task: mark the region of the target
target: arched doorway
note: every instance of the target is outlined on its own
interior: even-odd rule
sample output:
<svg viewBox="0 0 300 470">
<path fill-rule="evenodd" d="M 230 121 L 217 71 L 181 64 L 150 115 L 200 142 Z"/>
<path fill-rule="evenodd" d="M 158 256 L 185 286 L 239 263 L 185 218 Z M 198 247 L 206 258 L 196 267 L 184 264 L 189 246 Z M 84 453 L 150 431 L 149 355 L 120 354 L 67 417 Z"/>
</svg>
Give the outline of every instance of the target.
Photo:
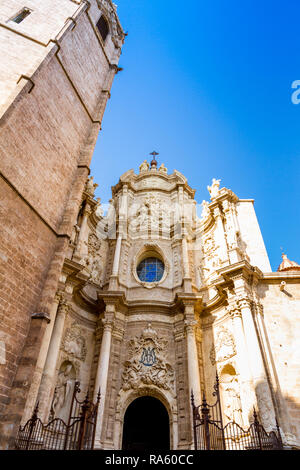
<svg viewBox="0 0 300 470">
<path fill-rule="evenodd" d="M 128 407 L 124 416 L 123 435 L 122 450 L 150 451 L 151 450 L 170 450 L 170 430 L 168 413 L 164 405 L 156 398 L 150 396 L 146 396 L 135 399 Z"/>
</svg>

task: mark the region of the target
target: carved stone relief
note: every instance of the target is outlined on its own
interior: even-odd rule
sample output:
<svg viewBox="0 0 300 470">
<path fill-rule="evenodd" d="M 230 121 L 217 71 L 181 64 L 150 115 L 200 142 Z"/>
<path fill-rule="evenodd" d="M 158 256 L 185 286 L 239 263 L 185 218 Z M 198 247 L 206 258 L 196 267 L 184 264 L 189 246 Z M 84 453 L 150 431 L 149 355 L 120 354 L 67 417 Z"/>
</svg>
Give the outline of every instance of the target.
<svg viewBox="0 0 300 470">
<path fill-rule="evenodd" d="M 262 382 L 257 384 L 255 392 L 256 392 L 257 400 L 259 411 L 260 416 L 263 424 L 266 429 L 271 429 L 274 427 L 273 414 L 273 408 L 272 403 L 270 400 L 270 395 L 269 386 L 266 382 Z"/>
<path fill-rule="evenodd" d="M 215 345 L 212 345 L 210 353 L 210 358 L 212 365 L 214 365 L 219 362 L 223 362 L 228 359 L 232 358 L 236 354 L 236 350 L 235 343 L 233 336 L 229 330 L 223 326 L 220 326 L 216 333 Z"/>
<path fill-rule="evenodd" d="M 82 361 L 85 361 L 87 349 L 86 351 L 86 341 L 82 334 L 82 328 L 75 321 L 70 328 L 67 328 L 64 338 L 62 342 L 62 349 L 67 353 L 70 358 L 76 358 Z"/>
<path fill-rule="evenodd" d="M 242 406 L 240 396 L 239 384 L 235 369 L 230 365 L 228 364 L 222 371 L 220 380 L 224 414 L 227 422 L 233 421 L 243 427 Z"/>
<path fill-rule="evenodd" d="M 151 324 L 150 323 L 140 336 L 130 340 L 128 344 L 129 358 L 124 364 L 124 371 L 122 375 L 122 391 L 126 391 L 134 388 L 134 390 L 146 385 L 154 385 L 165 390 L 174 391 L 174 371 L 167 359 L 166 354 L 166 349 L 168 342 L 163 338 L 158 336 L 156 331 L 152 329 Z"/>
<path fill-rule="evenodd" d="M 101 245 L 101 241 L 95 233 L 90 233 L 88 239 L 88 254 L 85 260 L 85 268 L 89 271 L 90 275 L 90 280 L 99 285 L 102 285 L 103 263 L 102 256 L 100 252 Z"/>
<path fill-rule="evenodd" d="M 180 248 L 178 246 L 174 248 L 173 255 L 173 260 L 174 280 L 174 284 L 176 285 L 180 284 L 182 279 L 181 262 Z"/>
<path fill-rule="evenodd" d="M 139 204 L 135 204 L 131 206 L 130 211 L 129 229 L 132 235 L 139 231 L 146 231 L 150 230 L 157 233 L 161 230 L 169 235 L 171 218 L 170 209 L 164 201 L 160 199 L 157 195 L 152 194 L 147 197 Z"/>
</svg>

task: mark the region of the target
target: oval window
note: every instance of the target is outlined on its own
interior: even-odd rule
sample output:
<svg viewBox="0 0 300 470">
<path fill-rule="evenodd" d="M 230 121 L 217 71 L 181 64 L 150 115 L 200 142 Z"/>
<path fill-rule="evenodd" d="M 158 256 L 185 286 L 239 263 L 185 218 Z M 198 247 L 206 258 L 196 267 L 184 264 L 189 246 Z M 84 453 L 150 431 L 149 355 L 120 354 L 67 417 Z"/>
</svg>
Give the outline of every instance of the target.
<svg viewBox="0 0 300 470">
<path fill-rule="evenodd" d="M 140 262 L 137 268 L 137 274 L 139 278 L 142 282 L 157 282 L 161 280 L 163 276 L 164 270 L 164 263 L 160 259 L 153 257 L 149 257 Z"/>
</svg>

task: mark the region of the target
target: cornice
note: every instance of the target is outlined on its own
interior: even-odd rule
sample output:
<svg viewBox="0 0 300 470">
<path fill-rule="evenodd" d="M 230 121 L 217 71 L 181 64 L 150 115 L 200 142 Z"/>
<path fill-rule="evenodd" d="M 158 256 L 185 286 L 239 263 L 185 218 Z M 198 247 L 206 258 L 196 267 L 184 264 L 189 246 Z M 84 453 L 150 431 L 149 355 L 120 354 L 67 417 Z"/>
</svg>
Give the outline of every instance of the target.
<svg viewBox="0 0 300 470">
<path fill-rule="evenodd" d="M 238 196 L 229 189 L 225 188 L 221 188 L 217 197 L 213 198 L 212 199 L 210 205 L 209 203 L 209 208 L 212 209 L 213 209 L 219 205 L 221 203 L 226 200 L 228 200 L 235 203 L 239 202 L 239 200 Z"/>
<path fill-rule="evenodd" d="M 263 275 L 262 271 L 258 267 L 250 265 L 250 264 L 247 260 L 243 260 L 236 263 L 222 268 L 217 270 L 217 274 L 221 276 L 226 281 L 233 280 L 233 279 L 242 277 L 249 281 L 249 277 L 258 280 L 262 279 Z"/>
<path fill-rule="evenodd" d="M 263 273 L 262 275 L 261 282 L 273 281 L 276 282 L 276 281 L 280 282 L 284 279 L 294 280 L 296 281 L 300 279 L 300 272 L 290 272 L 286 271 L 288 272 L 277 272 Z"/>
<path fill-rule="evenodd" d="M 156 170 L 150 170 L 143 172 L 139 174 L 135 174 L 133 168 L 122 175 L 121 176 L 118 183 L 114 186 L 111 187 L 113 197 L 115 197 L 123 187 L 125 185 L 134 193 L 138 193 L 148 191 L 159 191 L 167 193 L 170 193 L 179 187 L 182 187 L 189 195 L 193 200 L 195 195 L 196 191 L 189 186 L 185 177 L 179 172 L 175 171 L 171 174 L 165 174 Z M 140 181 L 148 179 L 153 177 L 162 179 L 165 183 L 166 182 L 170 184 L 170 188 L 158 187 L 152 187 L 138 188 L 136 186 Z"/>
</svg>

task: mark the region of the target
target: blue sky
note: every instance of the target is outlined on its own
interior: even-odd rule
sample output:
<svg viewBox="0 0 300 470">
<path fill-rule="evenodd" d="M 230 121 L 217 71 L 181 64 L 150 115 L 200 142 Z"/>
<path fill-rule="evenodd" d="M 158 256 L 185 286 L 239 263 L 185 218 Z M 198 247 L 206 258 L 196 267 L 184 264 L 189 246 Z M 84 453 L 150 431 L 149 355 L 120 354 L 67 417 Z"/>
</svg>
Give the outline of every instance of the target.
<svg viewBox="0 0 300 470">
<path fill-rule="evenodd" d="M 291 259 L 300 262 L 299 244 L 300 234 L 299 206 L 300 146 L 300 106 L 292 103 L 292 82 L 300 79 L 300 5 L 298 1 L 254 0 L 191 0 L 187 2 L 176 0 L 118 0 L 118 13 L 123 27 L 128 33 L 119 65 L 124 68 L 115 78 L 91 165 L 92 174 L 99 185 L 96 193 L 105 203 L 111 196 L 111 186 L 117 183 L 120 175 L 132 167 L 137 173 L 139 165 L 153 149 L 159 152 L 159 162 L 164 162 L 170 173 L 175 168 L 183 173 L 196 191 L 196 198 L 199 203 L 204 199 L 209 200 L 207 189 L 213 177 L 221 179 L 221 185 L 233 190 L 239 197 L 255 199 L 255 209 L 273 270 L 276 270 L 281 260 L 281 246 Z"/>
</svg>

